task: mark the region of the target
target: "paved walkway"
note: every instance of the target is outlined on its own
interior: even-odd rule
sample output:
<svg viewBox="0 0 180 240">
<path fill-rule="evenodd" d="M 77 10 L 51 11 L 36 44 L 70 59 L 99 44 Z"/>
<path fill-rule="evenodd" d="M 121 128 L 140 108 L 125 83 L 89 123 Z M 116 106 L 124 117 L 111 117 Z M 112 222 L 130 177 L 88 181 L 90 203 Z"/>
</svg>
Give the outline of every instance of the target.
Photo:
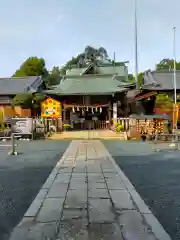
<svg viewBox="0 0 180 240">
<path fill-rule="evenodd" d="M 47 239 L 60 240 L 95 240 L 99 239 L 108 240 L 165 240 L 170 240 L 170 238 L 157 220 L 152 214 L 121 170 L 118 168 L 113 159 L 102 143 L 98 140 L 84 141 L 77 140 L 72 141 L 64 155 L 52 172 L 20 223 L 14 230 L 11 236 L 10 240 L 43 240 Z"/>
<path fill-rule="evenodd" d="M 61 139 L 59 140 L 66 139 L 76 140 L 79 139 L 113 139 L 124 140 L 124 133 L 117 133 L 113 131 L 105 129 L 106 130 L 94 130 L 72 131 L 65 131 L 61 133 L 55 133 L 50 137 L 48 138 L 55 140 Z"/>
</svg>

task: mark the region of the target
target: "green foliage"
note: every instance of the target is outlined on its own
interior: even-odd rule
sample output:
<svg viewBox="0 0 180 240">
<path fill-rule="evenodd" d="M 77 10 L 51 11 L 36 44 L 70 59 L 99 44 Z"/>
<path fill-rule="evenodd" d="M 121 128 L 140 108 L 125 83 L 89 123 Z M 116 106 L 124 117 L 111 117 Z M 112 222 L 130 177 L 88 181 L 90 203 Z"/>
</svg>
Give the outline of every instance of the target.
<svg viewBox="0 0 180 240">
<path fill-rule="evenodd" d="M 34 108 L 35 109 L 40 107 L 40 103 L 45 99 L 45 96 L 43 94 L 39 93 L 22 93 L 18 94 L 14 97 L 12 101 L 12 105 L 13 107 L 18 106 L 22 106 L 20 107 L 30 109 Z"/>
<path fill-rule="evenodd" d="M 21 93 L 19 94 L 18 94 L 14 97 L 12 101 L 12 105 L 13 107 L 17 106 L 21 106 L 23 108 L 32 108 L 32 99 L 33 101 L 32 93 Z"/>
<path fill-rule="evenodd" d="M 133 74 L 128 74 L 128 81 L 131 82 L 135 82 L 135 78 Z"/>
<path fill-rule="evenodd" d="M 143 76 L 142 78 L 142 72 L 141 71 L 138 75 L 138 86 L 141 87 L 142 85 Z M 129 82 L 135 83 L 136 80 L 134 75 L 132 74 L 128 74 L 128 78 Z"/>
<path fill-rule="evenodd" d="M 174 60 L 172 59 L 162 59 L 156 66 L 156 70 L 169 70 L 167 71 L 174 69 Z M 180 62 L 176 62 L 176 69 L 179 70 L 180 70 Z"/>
<path fill-rule="evenodd" d="M 32 94 L 32 107 L 35 108 L 35 109 L 40 107 L 41 102 L 45 100 L 45 95 L 44 95 L 40 93 L 34 93 L 36 94 Z"/>
<path fill-rule="evenodd" d="M 61 69 L 57 66 L 54 66 L 50 72 L 49 70 L 48 76 L 44 78 L 44 80 L 48 86 L 56 85 L 60 83 L 60 79 L 61 80 L 63 75 L 64 75 L 63 69 Z"/>
<path fill-rule="evenodd" d="M 138 75 L 138 86 L 141 87 L 143 82 L 143 73 L 141 71 Z"/>
<path fill-rule="evenodd" d="M 169 110 L 173 108 L 173 102 L 172 98 L 171 98 L 166 94 L 158 94 L 156 97 L 156 107 L 158 107 L 162 109 L 163 110 Z"/>
<path fill-rule="evenodd" d="M 69 124 L 63 124 L 64 129 L 66 129 L 67 130 L 72 128 L 73 127 Z"/>
<path fill-rule="evenodd" d="M 15 73 L 13 76 L 13 77 L 17 77 L 34 76 L 47 76 L 48 74 L 48 72 L 45 66 L 45 60 L 42 58 L 34 57 L 30 57 L 25 61 Z"/>
<path fill-rule="evenodd" d="M 125 127 L 121 124 L 117 122 L 114 124 L 116 128 L 116 132 L 121 132 L 124 128 Z"/>
<path fill-rule="evenodd" d="M 86 46 L 84 52 L 83 52 L 79 54 L 75 57 L 72 57 L 72 59 L 66 63 L 66 64 L 63 69 L 65 71 L 69 69 L 71 69 L 72 66 L 80 64 L 79 65 L 79 67 L 83 66 L 85 62 L 96 62 L 98 59 L 99 58 L 109 59 L 106 49 L 105 49 L 102 47 L 101 47 L 97 49 L 91 46 Z"/>
</svg>

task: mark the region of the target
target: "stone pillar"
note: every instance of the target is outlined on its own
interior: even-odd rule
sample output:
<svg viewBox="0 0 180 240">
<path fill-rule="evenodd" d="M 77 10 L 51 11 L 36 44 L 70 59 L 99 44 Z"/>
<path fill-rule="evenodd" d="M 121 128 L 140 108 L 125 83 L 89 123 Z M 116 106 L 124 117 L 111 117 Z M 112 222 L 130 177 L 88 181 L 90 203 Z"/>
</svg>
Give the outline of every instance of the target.
<svg viewBox="0 0 180 240">
<path fill-rule="evenodd" d="M 109 126 L 109 130 L 111 126 L 111 110 L 112 112 L 111 107 L 111 102 L 109 102 L 108 110 L 108 114 Z"/>
</svg>

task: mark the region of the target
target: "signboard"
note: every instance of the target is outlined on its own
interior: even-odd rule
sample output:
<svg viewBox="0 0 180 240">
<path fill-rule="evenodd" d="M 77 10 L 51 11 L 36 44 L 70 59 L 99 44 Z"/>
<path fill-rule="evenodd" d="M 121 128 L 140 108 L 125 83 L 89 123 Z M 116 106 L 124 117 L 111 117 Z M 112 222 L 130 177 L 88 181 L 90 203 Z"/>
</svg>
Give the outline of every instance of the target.
<svg viewBox="0 0 180 240">
<path fill-rule="evenodd" d="M 4 114 L 2 110 L 0 108 L 0 129 L 1 129 L 4 122 Z"/>
<path fill-rule="evenodd" d="M 21 135 L 28 135 L 32 134 L 33 128 L 33 119 L 31 118 L 13 118 L 12 117 L 11 122 L 12 133 L 15 133 Z"/>
<path fill-rule="evenodd" d="M 56 100 L 51 98 L 48 98 L 42 102 L 41 107 L 41 116 L 44 118 L 59 118 L 61 115 L 61 104 L 60 102 Z"/>
</svg>

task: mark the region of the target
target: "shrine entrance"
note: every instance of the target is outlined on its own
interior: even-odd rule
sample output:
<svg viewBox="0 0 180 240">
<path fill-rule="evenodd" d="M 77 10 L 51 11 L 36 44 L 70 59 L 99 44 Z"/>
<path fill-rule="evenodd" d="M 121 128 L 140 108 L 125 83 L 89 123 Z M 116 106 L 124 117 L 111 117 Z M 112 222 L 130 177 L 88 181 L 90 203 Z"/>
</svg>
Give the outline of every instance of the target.
<svg viewBox="0 0 180 240">
<path fill-rule="evenodd" d="M 64 105 L 63 114 L 63 121 L 64 125 L 68 124 L 72 126 L 72 130 L 78 131 L 76 130 L 88 130 L 109 129 L 110 127 L 110 116 L 109 105 L 100 105 L 86 106 L 82 105 L 78 106 L 72 105 Z"/>
</svg>

